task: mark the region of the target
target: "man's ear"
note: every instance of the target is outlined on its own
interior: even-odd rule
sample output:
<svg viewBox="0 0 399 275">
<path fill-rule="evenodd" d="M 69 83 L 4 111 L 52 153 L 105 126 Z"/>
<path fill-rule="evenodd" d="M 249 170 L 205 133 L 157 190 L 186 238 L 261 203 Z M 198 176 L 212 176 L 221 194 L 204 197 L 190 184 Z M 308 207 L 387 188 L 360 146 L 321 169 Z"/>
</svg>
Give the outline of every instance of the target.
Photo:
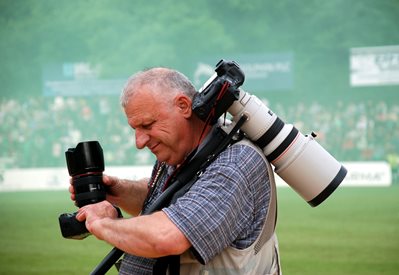
<svg viewBox="0 0 399 275">
<path fill-rule="evenodd" d="M 175 105 L 178 109 L 179 112 L 186 118 L 187 118 L 191 117 L 192 113 L 192 100 L 187 96 L 183 94 L 179 94 L 175 99 Z"/>
</svg>

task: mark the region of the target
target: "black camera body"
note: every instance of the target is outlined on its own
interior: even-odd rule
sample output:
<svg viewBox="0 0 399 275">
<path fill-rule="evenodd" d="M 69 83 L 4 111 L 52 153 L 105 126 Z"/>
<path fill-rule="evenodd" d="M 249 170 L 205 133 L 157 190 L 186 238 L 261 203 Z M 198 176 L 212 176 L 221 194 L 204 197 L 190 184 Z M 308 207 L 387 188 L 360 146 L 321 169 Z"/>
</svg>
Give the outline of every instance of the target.
<svg viewBox="0 0 399 275">
<path fill-rule="evenodd" d="M 69 148 L 65 153 L 67 166 L 69 174 L 72 178 L 72 184 L 74 188 L 76 204 L 78 207 L 82 207 L 86 205 L 100 202 L 106 199 L 106 190 L 102 179 L 104 168 L 104 162 L 103 151 L 98 141 L 85 141 L 77 144 L 76 148 Z M 66 213 L 59 215 L 59 223 L 63 237 L 71 239 L 82 239 L 90 235 L 85 226 L 85 222 L 79 222 L 76 218 L 76 212 L 72 214 Z"/>
<path fill-rule="evenodd" d="M 206 121 L 208 120 L 212 125 L 215 124 L 219 117 L 226 112 L 233 102 L 239 99 L 239 92 L 238 88 L 245 82 L 245 75 L 236 62 L 232 61 L 227 61 L 222 59 L 216 64 L 215 73 L 203 86 L 195 95 L 193 99 L 192 110 L 201 120 Z"/>
</svg>

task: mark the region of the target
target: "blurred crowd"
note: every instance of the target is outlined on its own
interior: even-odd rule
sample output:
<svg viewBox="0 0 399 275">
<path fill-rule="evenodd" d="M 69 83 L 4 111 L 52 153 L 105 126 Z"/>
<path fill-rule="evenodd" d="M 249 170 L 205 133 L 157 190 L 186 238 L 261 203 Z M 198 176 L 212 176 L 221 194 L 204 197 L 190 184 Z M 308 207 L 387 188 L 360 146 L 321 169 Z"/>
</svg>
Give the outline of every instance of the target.
<svg viewBox="0 0 399 275">
<path fill-rule="evenodd" d="M 98 140 L 103 148 L 106 165 L 149 164 L 151 156 L 148 152 L 139 153 L 135 151 L 133 133 L 126 122 L 117 98 L 109 97 L 57 97 L 53 98 L 37 97 L 26 101 L 4 100 L 0 103 L 0 157 L 5 167 L 57 167 L 66 166 L 65 157 L 65 151 L 69 148 L 75 147 L 79 141 Z"/>
<path fill-rule="evenodd" d="M 75 147 L 79 141 L 98 140 L 103 147 L 106 165 L 134 165 L 151 164 L 154 160 L 149 151 L 145 150 L 138 151 L 135 147 L 133 130 L 129 127 L 119 104 L 117 96 L 97 97 L 38 97 L 23 101 L 12 99 L 1 99 L 0 104 L 0 164 L 3 168 L 54 167 L 66 166 L 64 153 L 68 148 Z M 264 99 L 269 108 L 287 123 L 293 123 L 304 135 L 313 132 L 317 133 L 317 141 L 340 161 L 397 160 L 399 152 L 399 102 L 334 102 L 327 105 L 316 102 L 308 104 L 298 102 L 293 105 L 268 102 Z"/>
</svg>

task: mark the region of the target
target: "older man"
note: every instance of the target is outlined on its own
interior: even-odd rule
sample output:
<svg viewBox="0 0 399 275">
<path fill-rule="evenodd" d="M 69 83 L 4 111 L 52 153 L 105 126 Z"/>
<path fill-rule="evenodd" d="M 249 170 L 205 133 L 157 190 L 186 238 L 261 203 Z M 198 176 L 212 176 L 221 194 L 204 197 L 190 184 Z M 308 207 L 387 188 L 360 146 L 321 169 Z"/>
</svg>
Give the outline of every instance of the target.
<svg viewBox="0 0 399 275">
<path fill-rule="evenodd" d="M 277 240 L 274 233 L 275 214 L 274 183 L 270 166 L 259 149 L 246 139 L 231 145 L 219 154 L 187 192 L 170 205 L 159 211 L 146 215 L 139 214 L 149 207 L 169 187 L 171 176 L 177 172 L 183 163 L 189 161 L 188 157 L 210 132 L 212 126 L 206 124 L 192 112 L 192 99 L 196 92 L 195 88 L 185 76 L 177 71 L 165 68 L 154 68 L 134 74 L 128 81 L 121 96 L 121 103 L 126 115 L 128 124 L 134 129 L 137 148 L 141 149 L 147 147 L 157 158 L 151 178 L 137 181 L 125 180 L 104 175 L 104 184 L 108 185 L 109 191 L 106 201 L 81 207 L 77 216 L 80 221 L 86 220 L 86 227 L 92 234 L 125 252 L 120 268 L 120 274 L 152 274 L 156 272 L 157 258 L 172 255 L 180 255 L 180 273 L 187 274 L 280 274 Z M 131 218 L 119 219 L 113 205 L 117 205 L 133 216 Z M 73 187 L 71 189 L 72 199 L 74 199 Z"/>
</svg>

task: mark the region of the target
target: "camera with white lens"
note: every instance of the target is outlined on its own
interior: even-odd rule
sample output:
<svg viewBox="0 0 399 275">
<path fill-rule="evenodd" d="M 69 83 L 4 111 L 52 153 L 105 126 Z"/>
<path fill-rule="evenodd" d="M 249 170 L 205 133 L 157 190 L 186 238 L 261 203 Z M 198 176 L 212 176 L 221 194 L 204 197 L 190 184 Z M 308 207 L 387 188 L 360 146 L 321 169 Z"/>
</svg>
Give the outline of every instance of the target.
<svg viewBox="0 0 399 275">
<path fill-rule="evenodd" d="M 291 124 L 287 124 L 255 96 L 238 88 L 244 83 L 245 75 L 238 65 L 233 61 L 222 60 L 216 65 L 215 73 L 204 85 L 195 96 L 193 100 L 193 112 L 204 121 L 214 124 L 222 114 L 227 112 L 232 115 L 233 125 L 245 115 L 246 121 L 240 128 L 246 135 L 251 140 L 261 148 L 268 161 L 274 166 L 274 170 L 282 179 L 308 202 L 313 207 L 317 206 L 332 194 L 344 179 L 347 173 L 346 168 L 341 164 L 315 140 L 316 134 L 304 135 Z"/>
</svg>

